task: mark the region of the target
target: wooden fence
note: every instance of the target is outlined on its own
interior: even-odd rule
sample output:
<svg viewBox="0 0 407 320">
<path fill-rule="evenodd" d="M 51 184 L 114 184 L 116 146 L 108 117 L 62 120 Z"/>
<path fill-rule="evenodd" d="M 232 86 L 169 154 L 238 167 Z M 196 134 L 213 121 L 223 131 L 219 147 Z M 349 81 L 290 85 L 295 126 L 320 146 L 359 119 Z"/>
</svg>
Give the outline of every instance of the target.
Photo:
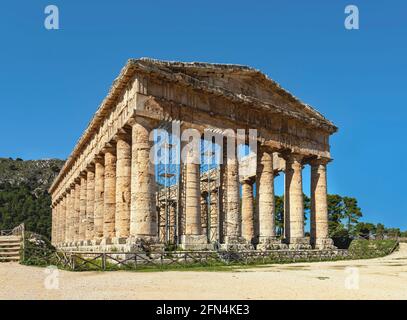
<svg viewBox="0 0 407 320">
<path fill-rule="evenodd" d="M 57 263 L 66 268 L 77 271 L 86 270 L 116 270 L 121 268 L 126 269 L 140 269 L 148 267 L 165 268 L 173 266 L 179 266 L 179 267 L 191 265 L 204 266 L 222 266 L 235 264 L 244 265 L 286 261 L 294 262 L 299 261 L 315 260 L 320 261 L 344 257 L 348 255 L 347 250 L 338 250 L 334 252 L 329 251 L 323 252 L 316 250 L 305 250 L 301 252 L 289 250 L 279 250 L 259 251 L 253 250 L 236 252 L 226 251 L 190 251 L 156 252 L 152 253 L 132 252 L 127 253 L 117 252 L 91 252 L 77 251 L 67 252 L 59 251 L 55 253 Z"/>
</svg>

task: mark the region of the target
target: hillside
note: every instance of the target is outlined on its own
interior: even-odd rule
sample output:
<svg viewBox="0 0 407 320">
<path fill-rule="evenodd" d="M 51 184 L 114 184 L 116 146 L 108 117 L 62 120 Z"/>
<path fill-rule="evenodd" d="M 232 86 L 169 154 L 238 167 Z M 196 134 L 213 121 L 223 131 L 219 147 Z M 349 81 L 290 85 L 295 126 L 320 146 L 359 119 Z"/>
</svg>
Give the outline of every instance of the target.
<svg viewBox="0 0 407 320">
<path fill-rule="evenodd" d="M 64 161 L 56 159 L 44 160 L 34 160 L 24 161 L 20 159 L 0 158 L 0 229 L 9 229 L 14 227 L 22 222 L 26 222 L 26 229 L 39 233 L 49 237 L 51 230 L 51 211 L 50 207 L 51 201 L 47 190 L 63 165 Z"/>
</svg>

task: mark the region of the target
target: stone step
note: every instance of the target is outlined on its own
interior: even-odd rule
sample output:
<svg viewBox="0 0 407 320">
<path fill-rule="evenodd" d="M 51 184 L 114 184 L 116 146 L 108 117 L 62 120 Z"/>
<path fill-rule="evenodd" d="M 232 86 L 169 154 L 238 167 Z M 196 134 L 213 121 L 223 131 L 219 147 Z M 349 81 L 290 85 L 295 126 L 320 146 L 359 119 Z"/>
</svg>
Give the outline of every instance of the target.
<svg viewBox="0 0 407 320">
<path fill-rule="evenodd" d="M 10 236 L 0 236 L 0 243 L 3 240 L 10 240 L 19 241 L 21 240 L 21 236 L 16 236 L 12 235 Z"/>
<path fill-rule="evenodd" d="M 13 251 L 1 252 L 0 250 L 0 257 L 16 256 L 19 256 L 19 251 Z"/>
<path fill-rule="evenodd" d="M 17 262 L 21 259 L 20 258 L 19 256 L 8 257 L 4 257 L 0 256 L 0 263 L 5 262 Z"/>
<path fill-rule="evenodd" d="M 15 244 L 17 245 L 1 246 L 0 247 L 0 252 L 11 251 L 17 251 L 21 249 L 20 244 Z"/>
<path fill-rule="evenodd" d="M 13 244 L 22 242 L 20 240 L 8 239 L 0 239 L 0 245 L 5 244 L 13 243 Z"/>
<path fill-rule="evenodd" d="M 19 246 L 22 244 L 19 242 L 3 242 L 5 243 L 0 243 L 0 248 L 5 247 Z"/>
</svg>

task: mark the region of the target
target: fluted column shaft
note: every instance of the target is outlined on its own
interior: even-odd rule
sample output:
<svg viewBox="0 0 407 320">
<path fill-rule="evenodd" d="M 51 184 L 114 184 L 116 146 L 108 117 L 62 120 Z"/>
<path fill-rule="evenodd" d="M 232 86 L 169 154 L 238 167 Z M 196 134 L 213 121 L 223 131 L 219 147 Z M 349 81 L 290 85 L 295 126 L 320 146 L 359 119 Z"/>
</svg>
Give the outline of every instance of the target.
<svg viewBox="0 0 407 320">
<path fill-rule="evenodd" d="M 150 151 L 152 143 L 149 139 L 149 134 L 153 127 L 148 120 L 141 118 L 136 118 L 135 122 L 132 126 L 132 145 L 131 188 L 131 208 L 130 235 L 136 238 L 148 238 L 152 237 L 156 238 L 158 234 L 157 215 L 156 207 L 155 190 L 154 165 L 150 160 Z"/>
<path fill-rule="evenodd" d="M 240 183 L 239 182 L 239 168 L 237 154 L 237 146 L 233 154 L 229 154 L 224 158 L 227 162 L 223 164 L 226 166 L 226 197 L 226 233 L 225 241 L 230 242 L 237 241 L 241 236 L 241 216 L 239 190 Z M 224 147 L 222 152 L 227 152 L 226 148 Z"/>
<path fill-rule="evenodd" d="M 51 213 L 52 215 L 52 225 L 51 238 L 51 242 L 54 246 L 56 242 L 56 212 L 55 203 L 53 203 L 51 207 L 52 209 Z"/>
<path fill-rule="evenodd" d="M 200 180 L 200 165 L 197 163 L 192 163 L 195 162 L 196 155 L 188 154 L 186 168 L 186 188 L 185 192 L 186 196 L 186 206 L 185 210 L 186 216 L 186 235 L 202 235 L 201 212 L 201 203 Z"/>
<path fill-rule="evenodd" d="M 73 224 L 72 226 L 73 218 L 73 200 L 72 202 L 73 197 L 72 196 L 73 192 L 72 188 L 70 188 L 67 193 L 67 237 L 66 241 L 69 243 L 73 241 Z"/>
<path fill-rule="evenodd" d="M 60 208 L 60 204 L 58 199 L 55 206 L 55 244 L 57 245 L 59 244 L 60 236 L 59 222 Z"/>
<path fill-rule="evenodd" d="M 93 168 L 87 171 L 87 183 L 86 206 L 86 240 L 88 241 L 93 240 L 94 236 L 94 222 L 95 200 L 95 171 L 94 173 Z"/>
<path fill-rule="evenodd" d="M 317 248 L 323 249 L 332 246 L 333 242 L 329 239 L 328 218 L 327 188 L 326 165 L 328 161 L 324 159 L 319 159 L 311 162 L 311 243 Z"/>
<path fill-rule="evenodd" d="M 94 222 L 94 239 L 101 239 L 103 236 L 103 227 L 104 205 L 104 162 L 102 158 L 97 158 L 95 161 L 95 199 Z"/>
<path fill-rule="evenodd" d="M 80 215 L 80 193 L 81 187 L 79 183 L 75 181 L 75 192 L 74 209 L 73 228 L 73 237 L 75 242 L 80 241 L 79 233 Z"/>
<path fill-rule="evenodd" d="M 71 190 L 67 189 L 66 196 L 66 206 L 65 225 L 65 237 L 64 242 L 66 243 L 70 242 L 70 230 L 71 216 L 70 197 L 70 191 Z"/>
<path fill-rule="evenodd" d="M 103 238 L 107 239 L 111 239 L 115 237 L 115 222 L 116 200 L 116 154 L 114 148 L 109 148 L 105 150 L 105 162 L 104 185 L 104 205 L 103 228 Z"/>
<path fill-rule="evenodd" d="M 66 211 L 67 213 L 66 206 L 66 196 L 64 195 L 61 201 L 61 205 L 60 224 L 60 229 L 61 227 L 60 236 L 60 244 L 61 244 L 65 243 L 66 229 Z"/>
<path fill-rule="evenodd" d="M 127 238 L 130 233 L 130 208 L 131 186 L 131 145 L 128 138 L 122 135 L 117 140 L 117 155 L 116 178 L 116 219 L 115 223 L 116 227 L 116 238 Z"/>
<path fill-rule="evenodd" d="M 86 218 L 87 196 L 87 184 L 86 173 L 82 173 L 81 177 L 80 194 L 80 206 L 79 227 L 79 241 L 84 241 L 86 238 L 86 233 L 87 225 Z"/>
<path fill-rule="evenodd" d="M 298 155 L 290 155 L 286 161 L 285 188 L 286 186 L 285 199 L 286 202 L 285 207 L 285 219 L 287 220 L 285 226 L 285 234 L 290 244 L 294 246 L 298 244 L 306 244 L 306 241 L 304 237 L 304 200 L 302 184 L 302 157 Z"/>
<path fill-rule="evenodd" d="M 276 235 L 275 230 L 275 206 L 274 185 L 273 154 L 271 150 L 261 146 L 258 148 L 257 165 L 257 192 L 258 206 L 257 206 L 259 241 L 261 243 L 275 239 Z"/>
<path fill-rule="evenodd" d="M 242 236 L 248 243 L 252 242 L 255 236 L 254 231 L 254 203 L 253 188 L 253 184 L 251 180 L 244 180 L 242 184 Z"/>
</svg>

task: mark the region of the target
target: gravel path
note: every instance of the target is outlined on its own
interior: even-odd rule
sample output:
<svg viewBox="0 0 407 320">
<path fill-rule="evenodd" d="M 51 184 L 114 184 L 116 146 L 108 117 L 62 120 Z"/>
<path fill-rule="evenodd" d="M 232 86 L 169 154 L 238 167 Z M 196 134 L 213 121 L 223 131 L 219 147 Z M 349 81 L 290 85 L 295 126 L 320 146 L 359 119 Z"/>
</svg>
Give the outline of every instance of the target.
<svg viewBox="0 0 407 320">
<path fill-rule="evenodd" d="M 22 266 L 15 263 L 0 263 L 0 299 L 407 299 L 407 244 L 401 244 L 398 251 L 387 257 L 375 259 L 331 262 L 303 263 L 280 265 L 272 265 L 230 272 L 193 272 L 187 271 L 147 272 L 72 272 L 47 270 L 43 268 Z"/>
</svg>

